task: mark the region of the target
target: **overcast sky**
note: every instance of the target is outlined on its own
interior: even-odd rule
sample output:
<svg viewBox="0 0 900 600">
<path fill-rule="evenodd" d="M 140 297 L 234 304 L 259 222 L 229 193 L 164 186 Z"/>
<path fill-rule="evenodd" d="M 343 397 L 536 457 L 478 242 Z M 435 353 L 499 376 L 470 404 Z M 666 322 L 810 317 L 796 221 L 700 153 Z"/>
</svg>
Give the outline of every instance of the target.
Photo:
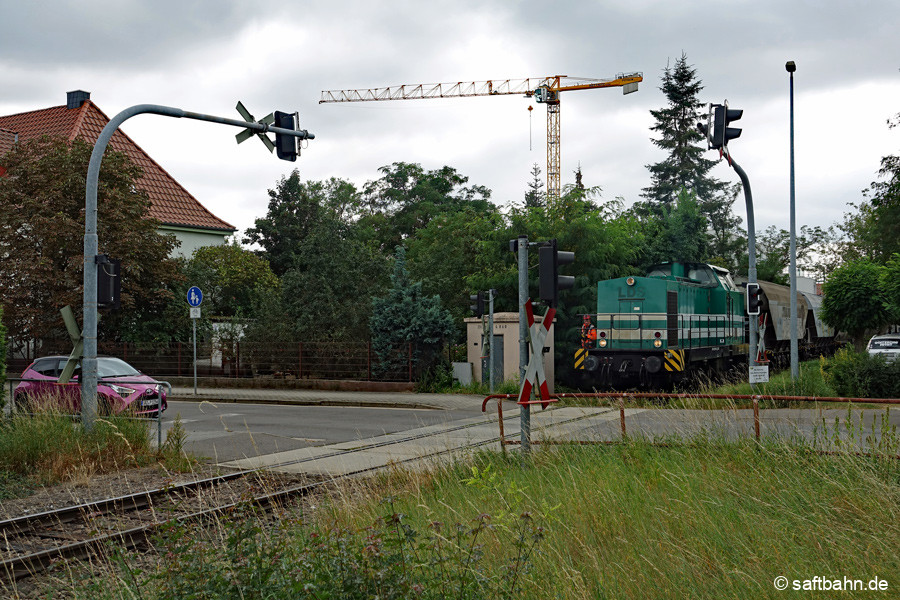
<svg viewBox="0 0 900 600">
<path fill-rule="evenodd" d="M 301 126 L 317 135 L 295 164 L 277 160 L 255 139 L 236 146 L 233 128 L 144 114 L 127 122 L 122 129 L 214 213 L 242 230 L 267 213 L 267 190 L 296 167 L 304 179 L 345 178 L 359 185 L 378 177 L 378 168 L 396 161 L 420 163 L 426 170 L 451 165 L 475 184 L 489 187 L 497 204 L 521 203 L 534 162 L 546 169 L 546 109 L 519 96 L 318 105 L 321 90 L 565 75 L 605 79 L 630 70 L 644 72 L 639 92 L 625 96 L 616 88 L 563 93 L 561 99 L 562 183 L 572 183 L 579 163 L 587 186 L 601 185 L 606 200 L 621 196 L 629 206 L 649 183 L 647 166 L 665 157 L 651 142 L 652 110 L 666 105 L 658 84 L 664 69 L 684 52 L 705 86 L 700 99 L 744 109 L 741 138 L 731 143 L 732 153 L 751 178 L 758 231 L 770 225 L 789 227 L 789 79 L 784 62 L 795 60 L 796 193 L 799 225 L 834 225 L 875 178 L 881 156 L 898 153 L 900 129 L 889 130 L 885 122 L 900 111 L 900 4 L 895 0 L 662 1 L 642 0 L 560 2 L 504 1 L 344 1 L 319 2 L 120 0 L 41 1 L 0 0 L 0 115 L 64 104 L 66 91 L 83 89 L 109 117 L 134 104 L 152 103 L 234 118 L 238 99 L 258 118 L 274 110 L 300 113 Z M 712 172 L 718 179 L 737 181 L 736 174 L 722 162 Z M 738 215 L 746 216 L 742 197 L 735 206 Z"/>
</svg>

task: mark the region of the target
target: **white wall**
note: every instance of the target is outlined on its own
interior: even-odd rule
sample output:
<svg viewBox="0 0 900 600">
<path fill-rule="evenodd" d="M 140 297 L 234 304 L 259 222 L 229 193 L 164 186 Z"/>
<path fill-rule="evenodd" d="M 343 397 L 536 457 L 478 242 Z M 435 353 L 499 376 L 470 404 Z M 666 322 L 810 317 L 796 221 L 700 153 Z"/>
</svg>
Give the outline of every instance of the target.
<svg viewBox="0 0 900 600">
<path fill-rule="evenodd" d="M 162 233 L 169 233 L 174 234 L 180 245 L 175 248 L 172 253 L 172 257 L 181 257 L 190 258 L 196 249 L 207 246 L 223 245 L 231 234 L 228 232 L 207 232 L 189 231 L 162 227 L 158 230 Z"/>
</svg>

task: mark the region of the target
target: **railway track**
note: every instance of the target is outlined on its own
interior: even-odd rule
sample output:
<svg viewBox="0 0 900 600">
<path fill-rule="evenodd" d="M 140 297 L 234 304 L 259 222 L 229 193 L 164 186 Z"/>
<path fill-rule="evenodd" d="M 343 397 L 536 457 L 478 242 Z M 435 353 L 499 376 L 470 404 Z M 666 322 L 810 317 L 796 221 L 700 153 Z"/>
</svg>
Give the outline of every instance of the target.
<svg viewBox="0 0 900 600">
<path fill-rule="evenodd" d="M 0 580 L 15 581 L 39 574 L 61 559 L 82 559 L 103 552 L 109 543 L 128 549 L 146 545 L 155 532 L 168 523 L 184 521 L 201 521 L 227 512 L 243 504 L 251 504 L 264 508 L 277 506 L 320 490 L 327 484 L 343 478 L 367 474 L 385 468 L 381 466 L 362 469 L 323 481 L 297 483 L 297 479 L 271 475 L 269 469 L 293 465 L 322 458 L 318 457 L 287 461 L 261 469 L 242 471 L 182 484 L 62 508 L 0 521 Z M 339 451 L 325 456 L 341 455 L 415 441 L 497 421 L 489 418 L 477 422 L 363 445 L 348 451 Z M 391 462 L 397 465 L 498 442 L 499 436 L 419 457 Z M 557 421 L 555 425 L 579 421 L 587 416 Z M 515 414 L 503 420 L 519 419 Z"/>
</svg>

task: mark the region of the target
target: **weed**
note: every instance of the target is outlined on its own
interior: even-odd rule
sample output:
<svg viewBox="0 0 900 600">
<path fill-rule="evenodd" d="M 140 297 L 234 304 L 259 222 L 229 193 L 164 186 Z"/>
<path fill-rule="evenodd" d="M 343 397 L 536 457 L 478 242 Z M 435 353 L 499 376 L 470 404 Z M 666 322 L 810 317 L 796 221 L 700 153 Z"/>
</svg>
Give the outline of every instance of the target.
<svg viewBox="0 0 900 600">
<path fill-rule="evenodd" d="M 507 537 L 512 551 L 508 559 L 492 573 L 483 566 L 485 539 L 496 533 L 489 516 L 484 513 L 446 530 L 442 523 L 432 522 L 420 534 L 389 496 L 380 506 L 387 511 L 365 527 L 355 528 L 306 524 L 292 518 L 269 525 L 251 505 L 245 505 L 213 524 L 212 529 L 200 535 L 195 528 L 183 523 L 167 524 L 156 540 L 158 562 L 155 571 L 137 570 L 119 555 L 115 562 L 117 585 L 106 597 L 179 598 L 338 598 L 433 599 L 451 597 L 465 600 L 479 598 L 511 599 L 521 594 L 536 547 L 545 535 L 530 513 L 522 513 L 515 529 Z M 94 583 L 80 588 L 86 594 L 102 588 Z"/>
<path fill-rule="evenodd" d="M 48 484 L 132 466 L 142 466 L 151 462 L 154 456 L 149 440 L 149 427 L 146 421 L 121 417 L 98 419 L 90 430 L 86 430 L 81 422 L 68 415 L 45 410 L 32 416 L 14 415 L 0 423 L 0 471 L 9 471 L 39 484 Z"/>
<path fill-rule="evenodd" d="M 166 434 L 166 438 L 161 449 L 161 455 L 167 469 L 184 472 L 189 471 L 194 467 L 197 461 L 185 452 L 184 447 L 187 440 L 187 432 L 184 427 L 180 414 L 176 414 L 171 427 Z"/>
</svg>

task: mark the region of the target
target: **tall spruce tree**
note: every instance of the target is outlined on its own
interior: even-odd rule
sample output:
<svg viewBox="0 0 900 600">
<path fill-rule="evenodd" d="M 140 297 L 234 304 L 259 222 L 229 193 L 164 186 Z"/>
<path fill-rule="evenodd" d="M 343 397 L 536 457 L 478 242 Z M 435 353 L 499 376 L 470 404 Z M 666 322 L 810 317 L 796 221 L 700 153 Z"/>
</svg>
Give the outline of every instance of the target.
<svg viewBox="0 0 900 600">
<path fill-rule="evenodd" d="M 686 56 L 683 52 L 672 67 L 667 66 L 662 76 L 660 88 L 667 100 L 667 107 L 650 111 L 656 121 L 652 129 L 659 137 L 652 139 L 653 144 L 669 153 L 664 160 L 647 166 L 651 176 L 651 185 L 643 189 L 642 197 L 647 200 L 638 207 L 643 214 L 661 217 L 668 213 L 663 207 L 673 207 L 683 189 L 695 196 L 701 212 L 707 220 L 708 253 L 726 266 L 735 267 L 741 243 L 734 243 L 741 236 L 737 229 L 742 220 L 732 213 L 731 209 L 740 186 L 727 184 L 710 176 L 709 172 L 716 162 L 703 157 L 706 150 L 703 137 L 695 125 L 701 118 L 702 104 L 698 97 L 703 87 L 695 68 L 689 64 Z"/>
<path fill-rule="evenodd" d="M 538 163 L 534 163 L 531 171 L 532 179 L 528 184 L 528 189 L 524 196 L 526 208 L 535 207 L 542 207 L 545 203 L 545 194 L 543 190 L 543 182 L 541 176 L 541 169 Z"/>
</svg>

